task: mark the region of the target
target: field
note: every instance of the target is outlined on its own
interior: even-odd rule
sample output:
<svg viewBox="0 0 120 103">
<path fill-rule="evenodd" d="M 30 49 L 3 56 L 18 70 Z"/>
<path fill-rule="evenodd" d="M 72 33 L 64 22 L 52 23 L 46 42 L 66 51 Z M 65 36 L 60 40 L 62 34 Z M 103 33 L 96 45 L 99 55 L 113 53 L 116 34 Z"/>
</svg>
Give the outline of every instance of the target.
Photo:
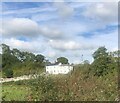
<svg viewBox="0 0 120 103">
<path fill-rule="evenodd" d="M 2 97 L 3 101 L 23 101 L 27 100 L 27 99 L 29 92 L 29 88 L 27 86 L 23 85 L 21 85 L 10 82 L 11 83 L 7 83 L 6 85 L 6 83 L 2 85 Z"/>
</svg>

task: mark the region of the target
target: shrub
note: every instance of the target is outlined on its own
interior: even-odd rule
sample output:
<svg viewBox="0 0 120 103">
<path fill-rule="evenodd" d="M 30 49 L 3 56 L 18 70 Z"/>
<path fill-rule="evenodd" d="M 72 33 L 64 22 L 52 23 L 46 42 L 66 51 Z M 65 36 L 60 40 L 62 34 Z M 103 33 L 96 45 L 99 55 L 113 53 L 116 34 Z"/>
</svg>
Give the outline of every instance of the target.
<svg viewBox="0 0 120 103">
<path fill-rule="evenodd" d="M 6 69 L 5 72 L 5 76 L 8 78 L 12 78 L 13 76 L 13 70 L 11 69 Z"/>
<path fill-rule="evenodd" d="M 38 101 L 42 100 L 43 101 L 50 101 L 57 100 L 57 88 L 56 88 L 53 80 L 49 77 L 49 78 L 41 76 L 37 77 L 39 78 L 29 81 L 30 87 L 31 87 L 33 100 L 38 100 Z"/>
</svg>

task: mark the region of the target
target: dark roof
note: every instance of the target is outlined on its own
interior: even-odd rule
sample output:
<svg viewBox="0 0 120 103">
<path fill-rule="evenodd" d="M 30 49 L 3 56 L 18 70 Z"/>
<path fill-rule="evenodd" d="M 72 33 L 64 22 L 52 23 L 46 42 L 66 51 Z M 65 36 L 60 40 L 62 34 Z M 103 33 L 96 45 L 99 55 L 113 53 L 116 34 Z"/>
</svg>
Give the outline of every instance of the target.
<svg viewBox="0 0 120 103">
<path fill-rule="evenodd" d="M 45 66 L 57 66 L 55 65 L 64 66 L 71 66 L 73 65 L 65 64 L 59 64 L 61 65 L 57 64 L 50 64 Z"/>
</svg>

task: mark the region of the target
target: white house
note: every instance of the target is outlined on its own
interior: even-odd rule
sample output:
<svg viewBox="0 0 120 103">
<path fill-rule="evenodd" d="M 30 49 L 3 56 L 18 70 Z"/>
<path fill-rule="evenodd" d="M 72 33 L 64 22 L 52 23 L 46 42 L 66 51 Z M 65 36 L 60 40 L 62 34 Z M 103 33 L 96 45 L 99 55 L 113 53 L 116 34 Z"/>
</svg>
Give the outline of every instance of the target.
<svg viewBox="0 0 120 103">
<path fill-rule="evenodd" d="M 50 65 L 46 66 L 46 73 L 51 74 L 66 74 L 73 70 L 73 66 L 66 64 L 56 64 L 58 65 L 53 64 L 55 65 Z"/>
</svg>

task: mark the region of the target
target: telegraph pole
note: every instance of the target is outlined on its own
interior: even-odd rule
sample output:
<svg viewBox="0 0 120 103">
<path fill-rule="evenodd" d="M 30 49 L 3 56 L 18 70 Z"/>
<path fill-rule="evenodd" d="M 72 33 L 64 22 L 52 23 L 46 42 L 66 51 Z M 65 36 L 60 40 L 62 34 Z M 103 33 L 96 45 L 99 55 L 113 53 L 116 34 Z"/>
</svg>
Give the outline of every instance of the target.
<svg viewBox="0 0 120 103">
<path fill-rule="evenodd" d="M 81 58 L 82 64 L 83 62 L 83 55 L 82 53 Z"/>
</svg>

